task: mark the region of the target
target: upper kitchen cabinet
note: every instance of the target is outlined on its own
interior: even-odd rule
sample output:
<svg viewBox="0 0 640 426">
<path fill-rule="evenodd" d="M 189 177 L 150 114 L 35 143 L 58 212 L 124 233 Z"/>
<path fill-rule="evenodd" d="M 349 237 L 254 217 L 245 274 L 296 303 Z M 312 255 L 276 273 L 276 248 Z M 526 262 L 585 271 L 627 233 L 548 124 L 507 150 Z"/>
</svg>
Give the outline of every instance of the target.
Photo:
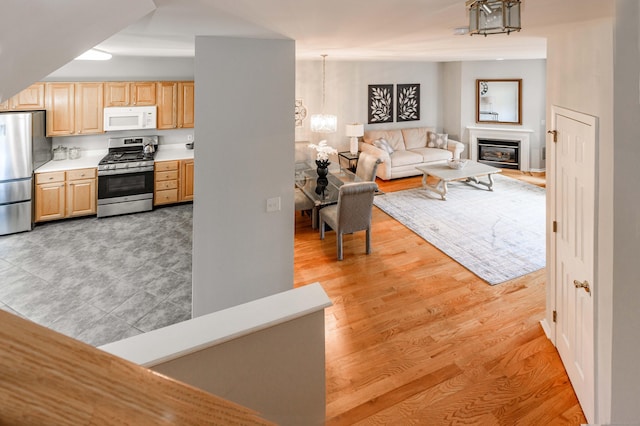
<svg viewBox="0 0 640 426">
<path fill-rule="evenodd" d="M 93 83 L 47 83 L 45 89 L 45 104 L 47 112 L 47 136 L 62 136 L 103 133 L 103 99 L 104 87 L 103 83 Z"/>
<path fill-rule="evenodd" d="M 75 92 L 75 111 L 76 117 L 75 130 L 75 134 L 95 134 L 103 132 L 103 103 L 104 83 L 76 83 Z"/>
<path fill-rule="evenodd" d="M 151 81 L 143 81 L 139 82 L 106 82 L 104 90 L 104 107 L 125 106 L 151 106 L 156 105 L 156 83 Z"/>
<path fill-rule="evenodd" d="M 27 110 L 41 110 L 45 109 L 45 83 L 35 83 L 11 98 L 0 104 L 0 111 Z"/>
<path fill-rule="evenodd" d="M 158 129 L 194 128 L 194 82 L 190 81 L 186 82 L 178 82 L 164 81 L 157 83 L 158 109 Z"/>
</svg>

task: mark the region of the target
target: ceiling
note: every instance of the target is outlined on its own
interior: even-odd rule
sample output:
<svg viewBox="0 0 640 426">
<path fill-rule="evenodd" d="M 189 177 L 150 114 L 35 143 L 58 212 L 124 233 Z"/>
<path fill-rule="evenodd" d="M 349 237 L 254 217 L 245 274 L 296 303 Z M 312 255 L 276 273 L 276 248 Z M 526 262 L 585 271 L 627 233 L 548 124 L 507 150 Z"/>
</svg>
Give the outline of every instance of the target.
<svg viewBox="0 0 640 426">
<path fill-rule="evenodd" d="M 522 0 L 522 32 L 485 36 L 454 35 L 455 28 L 468 26 L 468 14 L 464 0 L 183 0 L 154 0 L 157 9 L 95 47 L 116 55 L 131 56 L 194 57 L 194 35 L 266 38 L 289 38 L 296 41 L 296 55 L 298 59 L 319 59 L 321 54 L 328 54 L 332 59 L 359 60 L 410 60 L 441 61 L 546 58 L 546 36 L 554 31 L 570 30 L 569 24 L 611 15 L 612 2 L 599 0 Z"/>
</svg>

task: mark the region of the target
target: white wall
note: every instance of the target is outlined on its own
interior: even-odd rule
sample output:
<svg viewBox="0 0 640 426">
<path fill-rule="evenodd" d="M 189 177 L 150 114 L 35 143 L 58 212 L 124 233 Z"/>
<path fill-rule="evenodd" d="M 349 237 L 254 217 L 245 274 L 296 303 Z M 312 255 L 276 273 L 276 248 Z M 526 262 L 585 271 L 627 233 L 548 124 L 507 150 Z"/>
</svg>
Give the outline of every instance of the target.
<svg viewBox="0 0 640 426">
<path fill-rule="evenodd" d="M 534 170 L 544 170 L 546 166 L 542 150 L 545 144 L 546 131 L 545 124 L 545 93 L 546 65 L 545 60 L 518 60 L 516 61 L 480 61 L 452 62 L 443 64 L 447 94 L 445 101 L 447 114 L 443 121 L 447 123 L 445 129 L 450 135 L 454 135 L 460 141 L 466 144 L 465 153 L 469 155 L 469 134 L 466 126 L 489 127 L 494 127 L 498 125 L 482 124 L 476 124 L 476 79 L 522 79 L 522 126 L 504 125 L 499 125 L 500 128 L 526 129 L 533 130 L 530 140 L 530 167 Z M 451 105 L 451 102 L 459 102 L 459 105 Z M 448 114 L 459 114 L 459 116 L 452 116 Z"/>
<path fill-rule="evenodd" d="M 150 0 L 115 0 L 106 2 L 102 0 L 67 0 L 63 3 L 46 0 L 32 0 L 27 2 L 17 1 L 2 1 L 2 24 L 0 28 L 0 102 L 12 96 L 97 44 L 136 21 L 155 9 L 155 3 Z"/>
<path fill-rule="evenodd" d="M 242 304 L 105 345 L 99 349 L 151 369 L 257 411 L 262 417 L 283 425 L 324 425 L 325 411 L 325 309 L 332 303 L 318 282 Z"/>
<path fill-rule="evenodd" d="M 186 80 L 194 80 L 194 58 L 170 58 L 113 56 L 112 60 L 104 61 L 72 61 L 48 75 L 43 81 L 121 81 Z"/>
<path fill-rule="evenodd" d="M 461 123 L 462 117 L 462 73 L 462 62 L 450 62 L 441 64 L 443 78 L 442 85 L 445 95 L 442 100 L 443 106 L 443 128 L 453 140 L 461 141 L 464 134 L 464 128 Z M 463 154 L 463 157 L 468 157 L 468 146 Z"/>
<path fill-rule="evenodd" d="M 322 61 L 296 61 L 296 86 L 295 97 L 303 100 L 308 112 L 303 128 L 296 128 L 295 140 L 317 142 L 322 139 L 327 139 L 328 143 L 340 151 L 349 150 L 349 138 L 345 136 L 345 124 L 357 122 L 365 124 L 365 129 L 411 127 L 416 126 L 433 126 L 441 129 L 442 114 L 441 89 L 439 84 L 440 76 L 440 64 L 432 62 L 376 62 L 354 61 L 333 61 L 329 55 L 326 60 L 326 77 L 325 112 L 336 114 L 338 118 L 338 128 L 336 133 L 323 135 L 310 133 L 310 115 L 322 112 Z M 408 122 L 395 122 L 380 124 L 367 124 L 368 117 L 367 96 L 369 84 L 406 84 L 419 82 L 421 95 L 420 120 Z"/>
<path fill-rule="evenodd" d="M 638 0 L 618 0 L 616 4 L 616 23 L 614 27 L 614 72 L 613 79 L 614 97 L 613 210 L 613 289 L 612 308 L 613 329 L 611 423 L 640 423 L 640 369 L 638 361 L 640 354 L 640 288 L 638 277 L 638 255 L 640 247 L 640 189 L 637 170 L 640 163 L 640 144 L 638 140 L 638 121 L 640 117 L 640 95 L 639 90 L 640 58 L 639 42 L 640 38 L 640 6 Z M 611 170 L 605 172 L 610 175 Z"/>
<path fill-rule="evenodd" d="M 198 142 L 195 147 L 195 180 L 193 264 L 193 317 L 198 316 L 293 288 L 293 254 L 294 202 L 293 198 L 294 154 L 294 128 L 293 123 L 295 68 L 295 44 L 289 40 L 263 40 L 216 37 L 196 37 L 195 90 L 195 138 Z M 280 198 L 281 211 L 266 212 L 267 198 Z"/>
<path fill-rule="evenodd" d="M 608 17 L 601 20 L 572 25 L 570 29 L 560 29 L 548 37 L 547 76 L 547 110 L 549 115 L 552 104 L 595 116 L 599 119 L 598 153 L 596 221 L 597 225 L 595 262 L 596 280 L 593 284 L 593 294 L 595 305 L 596 335 L 596 423 L 624 423 L 611 412 L 612 400 L 616 399 L 615 391 L 612 393 L 612 371 L 624 376 L 623 382 L 634 383 L 636 403 L 619 411 L 638 413 L 637 386 L 640 381 L 636 362 L 632 369 L 612 364 L 611 354 L 626 336 L 637 336 L 637 308 L 632 329 L 620 324 L 612 330 L 612 316 L 615 310 L 612 298 L 615 287 L 630 285 L 629 277 L 613 276 L 614 258 L 624 255 L 625 250 L 629 249 L 637 255 L 639 251 L 638 242 L 625 246 L 614 246 L 614 211 L 617 205 L 624 209 L 637 211 L 638 198 L 617 199 L 614 204 L 614 181 L 613 76 L 613 20 Z M 547 286 L 547 322 L 552 325 L 551 312 L 555 298 L 551 287 Z M 619 170 L 615 171 L 637 181 L 635 170 Z M 548 190 L 553 194 L 555 176 L 548 175 Z M 636 339 L 634 339 L 635 348 L 630 354 L 636 361 L 640 355 Z M 634 283 L 635 300 L 640 300 L 639 287 Z M 633 299 L 628 299 L 620 305 L 630 304 L 637 306 Z M 637 100 L 637 69 L 636 80 L 632 86 Z M 621 389 L 625 386 L 620 382 L 615 388 Z M 635 422 L 640 421 L 636 416 Z"/>
</svg>

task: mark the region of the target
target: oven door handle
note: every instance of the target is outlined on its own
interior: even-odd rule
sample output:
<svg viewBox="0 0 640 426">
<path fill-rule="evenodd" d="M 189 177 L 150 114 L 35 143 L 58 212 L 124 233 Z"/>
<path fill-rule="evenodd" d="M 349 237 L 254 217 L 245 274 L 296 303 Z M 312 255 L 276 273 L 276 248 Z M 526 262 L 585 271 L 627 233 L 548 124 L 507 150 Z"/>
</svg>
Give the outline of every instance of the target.
<svg viewBox="0 0 640 426">
<path fill-rule="evenodd" d="M 98 176 L 103 176 L 123 174 L 129 174 L 149 172 L 155 171 L 153 166 L 147 166 L 145 167 L 127 168 L 108 170 L 98 170 Z"/>
</svg>

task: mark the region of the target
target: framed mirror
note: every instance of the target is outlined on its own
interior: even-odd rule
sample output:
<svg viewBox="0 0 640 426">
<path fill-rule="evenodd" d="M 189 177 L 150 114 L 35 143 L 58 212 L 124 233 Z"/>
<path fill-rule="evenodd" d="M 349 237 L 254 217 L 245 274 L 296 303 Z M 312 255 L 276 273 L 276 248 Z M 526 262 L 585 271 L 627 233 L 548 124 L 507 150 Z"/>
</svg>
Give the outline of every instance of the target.
<svg viewBox="0 0 640 426">
<path fill-rule="evenodd" d="M 476 82 L 476 123 L 483 123 L 508 124 L 522 124 L 522 102 L 521 98 L 522 88 L 522 79 L 478 79 Z"/>
</svg>

